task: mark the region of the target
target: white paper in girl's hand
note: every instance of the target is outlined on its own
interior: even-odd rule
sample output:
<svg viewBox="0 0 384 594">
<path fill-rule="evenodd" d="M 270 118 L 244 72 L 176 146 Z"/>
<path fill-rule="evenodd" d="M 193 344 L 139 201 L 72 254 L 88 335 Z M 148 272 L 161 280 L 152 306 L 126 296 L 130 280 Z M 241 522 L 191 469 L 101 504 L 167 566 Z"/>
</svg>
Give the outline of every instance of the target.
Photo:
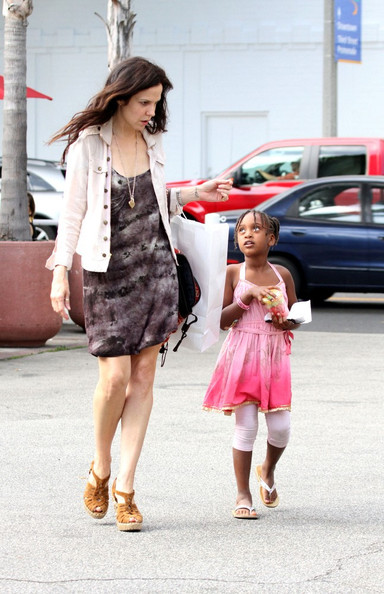
<svg viewBox="0 0 384 594">
<path fill-rule="evenodd" d="M 306 301 L 299 301 L 293 304 L 288 314 L 287 319 L 291 321 L 296 324 L 303 324 L 308 323 L 312 321 L 311 308 L 311 304 L 310 300 Z M 265 315 L 264 320 L 267 322 L 271 322 L 271 313 L 269 312 Z"/>
</svg>

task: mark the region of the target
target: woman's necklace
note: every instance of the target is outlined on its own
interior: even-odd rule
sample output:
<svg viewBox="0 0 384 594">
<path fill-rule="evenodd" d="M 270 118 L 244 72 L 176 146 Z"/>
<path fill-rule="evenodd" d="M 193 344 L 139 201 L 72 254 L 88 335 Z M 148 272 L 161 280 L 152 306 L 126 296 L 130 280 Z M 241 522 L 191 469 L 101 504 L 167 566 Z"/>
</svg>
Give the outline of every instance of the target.
<svg viewBox="0 0 384 594">
<path fill-rule="evenodd" d="M 116 134 L 113 131 L 113 136 L 114 136 L 120 160 L 123 170 L 124 177 L 126 178 L 130 198 L 128 203 L 130 208 L 134 208 L 135 204 L 135 199 L 134 199 L 136 183 L 137 164 L 138 148 L 138 136 L 136 131 L 135 138 L 135 155 L 134 178 L 133 176 L 132 190 L 130 185 L 129 178 L 126 176 L 124 164 L 118 143 Z"/>
</svg>

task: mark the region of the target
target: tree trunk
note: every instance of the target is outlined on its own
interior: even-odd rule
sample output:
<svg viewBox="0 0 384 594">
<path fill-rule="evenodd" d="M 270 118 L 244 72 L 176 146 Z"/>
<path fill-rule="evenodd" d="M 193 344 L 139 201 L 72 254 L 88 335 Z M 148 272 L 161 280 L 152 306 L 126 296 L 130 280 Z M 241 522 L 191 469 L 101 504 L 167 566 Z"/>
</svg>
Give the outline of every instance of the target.
<svg viewBox="0 0 384 594">
<path fill-rule="evenodd" d="M 26 98 L 26 45 L 27 17 L 32 13 L 33 7 L 32 0 L 3 0 L 4 30 L 4 93 L 3 116 L 3 147 L 0 222 L 0 240 L 30 240 L 31 236 L 28 215 L 27 186 L 27 152 L 26 145 L 27 123 Z"/>
<path fill-rule="evenodd" d="M 108 65 L 109 69 L 113 69 L 119 62 L 127 58 L 131 55 L 131 46 L 136 14 L 131 11 L 131 0 L 108 0 L 108 8 L 107 21 L 98 15 L 102 19 L 106 26 L 108 39 Z"/>
</svg>

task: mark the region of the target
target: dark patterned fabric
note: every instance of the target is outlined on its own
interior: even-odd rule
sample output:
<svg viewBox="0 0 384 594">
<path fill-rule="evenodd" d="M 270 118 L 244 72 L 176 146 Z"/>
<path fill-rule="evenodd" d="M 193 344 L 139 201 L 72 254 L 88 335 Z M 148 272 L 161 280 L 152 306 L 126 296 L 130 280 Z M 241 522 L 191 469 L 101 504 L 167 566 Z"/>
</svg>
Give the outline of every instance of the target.
<svg viewBox="0 0 384 594">
<path fill-rule="evenodd" d="M 161 219 L 149 171 L 137 176 L 135 194 L 135 205 L 133 209 L 128 206 L 129 196 L 126 179 L 113 170 L 112 177 L 111 206 L 111 258 L 107 272 L 103 273 L 84 271 L 84 309 L 86 330 L 89 343 L 89 351 L 92 355 L 109 357 L 138 354 L 144 348 L 161 343 L 177 328 L 178 312 L 178 287 L 176 267 Z M 130 182 L 132 188 L 133 178 Z"/>
</svg>

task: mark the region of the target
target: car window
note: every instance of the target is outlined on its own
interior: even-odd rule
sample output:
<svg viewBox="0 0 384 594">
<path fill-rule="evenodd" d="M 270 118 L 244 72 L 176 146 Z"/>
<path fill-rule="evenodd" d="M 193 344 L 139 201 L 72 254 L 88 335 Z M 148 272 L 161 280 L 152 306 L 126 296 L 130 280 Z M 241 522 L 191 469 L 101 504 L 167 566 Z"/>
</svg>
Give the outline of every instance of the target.
<svg viewBox="0 0 384 594">
<path fill-rule="evenodd" d="M 371 189 L 372 195 L 371 193 L 372 198 L 371 207 L 371 219 L 373 223 L 378 224 L 384 225 L 384 187 L 380 186 L 376 187 L 374 185 Z"/>
<path fill-rule="evenodd" d="M 341 175 L 358 175 L 365 174 L 366 170 L 366 148 L 363 146 L 350 146 L 320 146 L 319 154 L 318 177 Z"/>
<path fill-rule="evenodd" d="M 301 198 L 298 205 L 298 214 L 301 218 L 321 220 L 354 223 L 361 222 L 360 190 L 359 186 L 331 185 L 327 185 L 311 191 Z"/>
<path fill-rule="evenodd" d="M 55 191 L 55 189 L 46 181 L 41 177 L 31 172 L 27 172 L 27 181 L 28 189 L 32 191 Z"/>
<path fill-rule="evenodd" d="M 302 158 L 304 147 L 283 147 L 281 148 L 275 148 L 264 151 L 254 156 L 241 166 L 239 173 L 239 185 L 251 185 L 263 183 L 271 179 L 296 179 L 299 175 L 300 163 Z"/>
</svg>

